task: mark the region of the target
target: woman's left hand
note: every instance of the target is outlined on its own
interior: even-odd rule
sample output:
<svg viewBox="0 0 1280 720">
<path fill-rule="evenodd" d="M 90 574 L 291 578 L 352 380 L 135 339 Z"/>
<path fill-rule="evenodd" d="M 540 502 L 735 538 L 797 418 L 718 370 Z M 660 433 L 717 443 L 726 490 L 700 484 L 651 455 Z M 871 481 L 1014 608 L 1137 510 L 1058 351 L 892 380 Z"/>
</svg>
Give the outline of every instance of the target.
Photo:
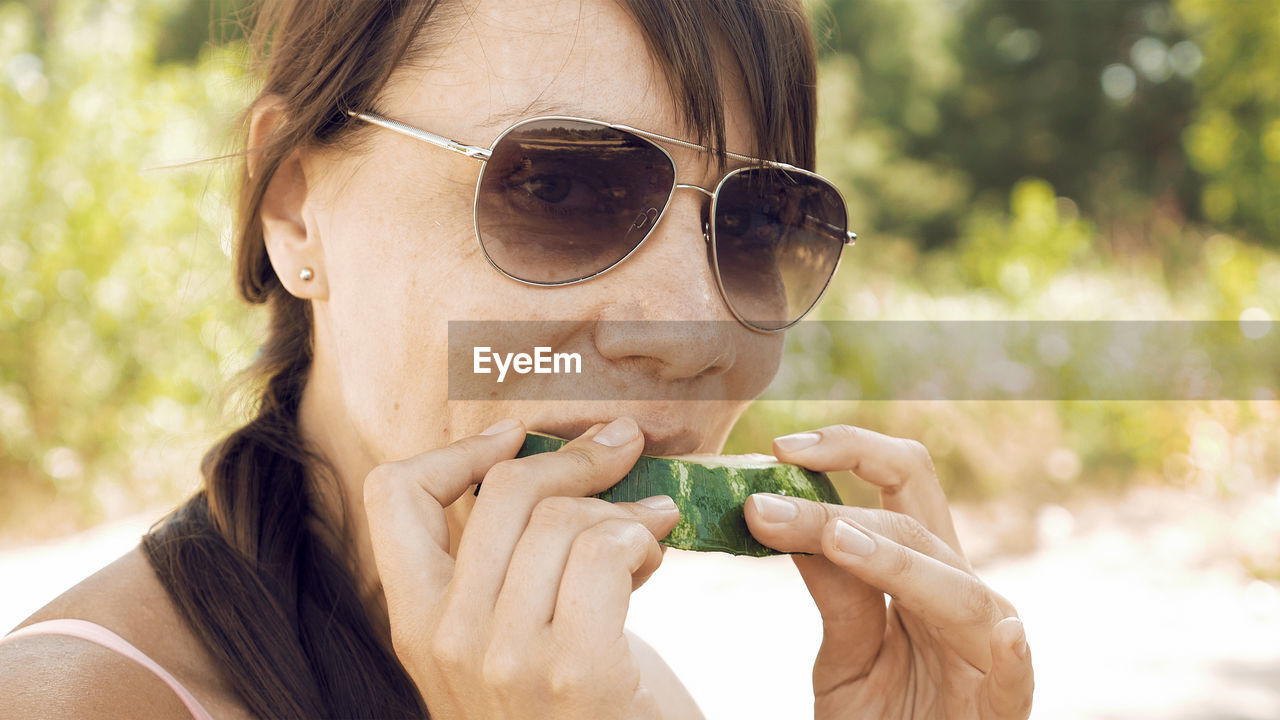
<svg viewBox="0 0 1280 720">
<path fill-rule="evenodd" d="M 849 470 L 879 488 L 883 509 L 840 506 L 769 494 L 752 495 L 745 511 L 749 529 L 760 542 L 780 551 L 811 553 L 792 556 L 823 617 L 823 640 L 814 666 L 815 718 L 979 718 L 983 720 L 1025 720 L 1030 714 L 1034 674 L 1023 628 L 1012 604 L 977 578 L 963 553 L 929 453 L 920 443 L 842 424 L 775 440 L 774 451 L 779 460 L 819 471 Z"/>
</svg>

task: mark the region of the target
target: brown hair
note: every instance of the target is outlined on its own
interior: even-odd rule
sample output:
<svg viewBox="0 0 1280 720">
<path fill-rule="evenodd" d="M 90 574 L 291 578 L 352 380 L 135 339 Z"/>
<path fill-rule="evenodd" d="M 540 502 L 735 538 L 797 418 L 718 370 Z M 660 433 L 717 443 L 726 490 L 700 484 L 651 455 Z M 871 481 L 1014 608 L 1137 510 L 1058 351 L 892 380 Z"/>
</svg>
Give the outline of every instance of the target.
<svg viewBox="0 0 1280 720">
<path fill-rule="evenodd" d="M 188 624 L 221 664 L 252 714 L 271 718 L 370 717 L 424 717 L 422 698 L 390 648 L 377 639 L 353 583 L 354 561 L 337 541 L 346 517 L 326 518 L 316 496 L 337 479 L 323 459 L 307 448 L 298 428 L 299 404 L 311 364 L 312 320 L 309 303 L 284 291 L 265 252 L 259 213 L 268 182 L 285 157 L 295 149 L 343 143 L 360 132 L 344 111 L 371 108 L 396 67 L 420 58 L 439 0 L 266 0 L 255 11 L 249 38 L 266 79 L 258 99 L 276 95 L 285 102 L 284 116 L 263 146 L 256 148 L 256 173 L 240 172 L 236 269 L 239 292 L 247 302 L 269 307 L 269 335 L 248 375 L 260 383 L 255 418 L 211 448 L 201 464 L 204 487 L 142 539 L 144 552 Z M 812 169 L 815 155 L 816 57 L 801 0 L 620 0 L 640 25 L 697 140 L 724 151 L 723 87 L 707 37 L 718 37 L 736 64 L 747 97 L 758 154 Z M 246 131 L 253 105 L 241 116 Z"/>
</svg>

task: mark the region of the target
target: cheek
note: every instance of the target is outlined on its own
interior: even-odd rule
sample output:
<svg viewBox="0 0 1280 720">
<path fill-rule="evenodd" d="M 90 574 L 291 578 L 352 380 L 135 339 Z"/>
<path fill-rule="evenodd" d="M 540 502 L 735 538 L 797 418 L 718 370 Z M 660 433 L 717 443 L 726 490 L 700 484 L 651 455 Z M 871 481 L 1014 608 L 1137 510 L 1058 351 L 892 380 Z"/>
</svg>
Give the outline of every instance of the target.
<svg viewBox="0 0 1280 720">
<path fill-rule="evenodd" d="M 731 398 L 756 398 L 768 387 L 778 372 L 784 351 L 784 338 L 782 334 L 765 335 L 753 332 L 744 340 L 732 371 L 734 379 L 733 386 L 729 391 Z"/>
<path fill-rule="evenodd" d="M 415 282 L 410 278 L 405 285 L 397 285 L 398 280 L 367 285 L 364 292 L 331 300 L 331 332 L 334 360 L 346 409 L 368 443 L 383 460 L 395 459 L 418 451 L 424 434 L 434 435 L 446 402 L 447 385 L 441 381 L 445 362 L 445 321 L 416 308 L 424 303 L 414 302 Z"/>
<path fill-rule="evenodd" d="M 336 313 L 348 317 L 360 332 L 385 334 L 388 340 L 403 335 L 420 334 L 422 321 L 437 316 L 459 298 L 451 289 L 472 284 L 480 248 L 475 244 L 471 210 L 471 176 L 449 177 L 421 163 L 421 154 L 404 155 L 404 143 L 393 142 L 364 161 L 341 189 L 330 194 L 329 223 L 323 230 L 326 264 L 332 264 L 330 301 Z"/>
<path fill-rule="evenodd" d="M 436 436 L 443 426 L 447 387 L 445 368 L 448 318 L 464 316 L 467 294 L 456 289 L 477 286 L 476 269 L 482 270 L 465 202 L 460 213 L 445 197 L 435 202 L 420 201 L 374 181 L 365 187 L 354 183 L 333 207 L 325 232 L 325 265 L 329 278 L 329 298 L 317 311 L 348 415 L 368 446 L 384 460 L 420 451 L 424 437 Z M 441 210 L 437 216 L 427 215 L 428 205 Z"/>
</svg>

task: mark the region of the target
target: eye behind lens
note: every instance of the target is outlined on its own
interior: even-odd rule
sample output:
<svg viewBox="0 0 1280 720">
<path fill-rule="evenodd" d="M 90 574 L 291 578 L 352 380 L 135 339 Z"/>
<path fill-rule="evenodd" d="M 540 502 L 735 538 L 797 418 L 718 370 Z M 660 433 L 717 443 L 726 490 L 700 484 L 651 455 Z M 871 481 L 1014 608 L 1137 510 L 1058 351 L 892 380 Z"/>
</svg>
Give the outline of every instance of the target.
<svg viewBox="0 0 1280 720">
<path fill-rule="evenodd" d="M 526 282 L 551 285 L 572 282 L 598 274 L 628 256 L 647 236 L 674 188 L 674 166 L 666 152 L 647 139 L 592 121 L 545 119 L 522 124 L 501 137 L 494 146 L 477 188 L 476 225 L 481 244 L 490 261 L 506 274 Z"/>
<path fill-rule="evenodd" d="M 776 329 L 787 326 L 807 313 L 822 295 L 835 270 L 843 245 L 846 210 L 838 192 L 829 182 L 809 174 L 774 168 L 750 168 L 734 172 L 721 183 L 714 206 L 715 256 L 725 299 L 741 318 L 760 329 Z"/>
</svg>

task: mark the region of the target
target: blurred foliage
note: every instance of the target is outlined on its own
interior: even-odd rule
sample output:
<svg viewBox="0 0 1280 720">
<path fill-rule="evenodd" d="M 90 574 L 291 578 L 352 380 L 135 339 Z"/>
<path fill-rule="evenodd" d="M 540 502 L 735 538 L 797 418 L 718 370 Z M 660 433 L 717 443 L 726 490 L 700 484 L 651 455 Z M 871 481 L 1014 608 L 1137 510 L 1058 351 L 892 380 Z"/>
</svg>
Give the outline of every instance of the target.
<svg viewBox="0 0 1280 720">
<path fill-rule="evenodd" d="M 223 45 L 243 38 L 249 5 L 248 0 L 208 0 L 204 2 L 194 2 L 186 0 L 167 12 L 156 40 L 155 59 L 157 63 L 176 62 L 197 62 L 201 50 L 209 43 Z"/>
<path fill-rule="evenodd" d="M 882 233 L 909 238 L 927 248 L 953 243 L 975 203 L 997 208 L 1016 183 L 1027 176 L 1045 179 L 1089 217 L 1107 225 L 1149 215 L 1154 206 L 1177 220 L 1209 221 L 1265 244 L 1280 245 L 1280 182 L 1280 5 L 1273 0 L 1128 0 L 1116 2 L 994 0 L 811 0 L 816 16 L 826 25 L 823 167 L 850 188 L 855 218 Z"/>
<path fill-rule="evenodd" d="M 1054 277 L 1081 261 L 1091 248 L 1095 233 L 1091 223 L 1078 217 L 1073 204 L 1064 198 L 1059 199 L 1049 182 L 1036 178 L 1026 178 L 1015 184 L 1011 193 L 1007 213 L 978 206 L 964 220 L 957 257 L 962 275 L 968 283 L 981 287 L 999 288 L 1012 299 L 1022 298 L 1035 288 L 1041 288 Z"/>
<path fill-rule="evenodd" d="M 1219 0 L 1178 0 L 1177 5 L 1204 54 L 1204 65 L 1197 77 L 1200 105 L 1183 134 L 1183 144 L 1193 166 L 1205 179 L 1199 208 L 1205 218 L 1215 223 L 1240 227 L 1267 244 L 1280 246 L 1280 82 L 1280 4 L 1273 0 L 1223 3 Z"/>
<path fill-rule="evenodd" d="M 1280 6 L 1271 0 L 1086 2 L 999 0 L 811 0 L 822 43 L 819 171 L 837 179 L 850 202 L 853 226 L 863 238 L 850 253 L 816 315 L 824 320 L 983 319 L 1280 319 L 1280 262 L 1275 173 L 1280 171 L 1270 144 L 1280 133 Z M 1208 494 L 1271 491 L 1280 475 L 1280 412 L 1275 388 L 1265 388 L 1256 402 L 965 402 L 757 403 L 730 437 L 730 451 L 762 450 L 776 434 L 844 421 L 923 441 L 931 450 L 948 493 L 961 497 L 1022 496 L 1036 502 L 1056 501 L 1085 488 L 1115 489 L 1146 482 L 1191 488 Z M 801 376 L 793 380 L 798 397 L 824 397 L 832 383 L 863 383 L 857 348 L 790 348 Z M 841 488 L 865 501 L 867 489 L 847 481 Z"/>
<path fill-rule="evenodd" d="M 816 315 L 822 319 L 1234 319 L 1246 313 L 1280 319 L 1280 196 L 1280 13 L 1274 0 L 1165 0 L 1106 2 L 991 0 L 809 0 L 822 37 L 820 171 L 836 179 L 850 202 L 854 228 L 862 235 Z M 226 153 L 233 119 L 250 96 L 236 16 L 245 0 L 0 1 L 0 350 L 0 526 L 5 534 L 57 534 L 145 504 L 174 501 L 195 486 L 198 456 L 239 417 L 223 400 L 232 374 L 246 365 L 261 336 L 261 318 L 239 306 L 230 283 L 227 162 L 148 170 Z M 947 490 L 958 498 L 1020 495 L 1039 503 L 1079 491 L 1151 482 L 1215 493 L 1253 491 L 1280 477 L 1278 402 L 1144 403 L 961 402 L 757 403 L 734 431 L 727 452 L 764 450 L 776 434 L 843 421 L 922 441 L 931 449 Z M 820 397 L 823 383 L 857 382 L 856 348 L 827 352 L 791 347 L 807 364 L 799 389 Z M 841 480 L 850 500 L 871 498 L 847 477 Z"/>
<path fill-rule="evenodd" d="M 62 532 L 139 504 L 169 499 L 194 487 L 198 455 L 224 421 L 218 400 L 224 383 L 256 347 L 250 319 L 236 304 L 224 249 L 230 222 L 225 212 L 225 180 L 208 164 L 179 169 L 150 168 L 220 154 L 228 146 L 221 133 L 247 98 L 239 78 L 241 60 L 235 48 L 206 49 L 195 64 L 156 63 L 157 29 L 181 3 L 49 2 L 0 5 L 0 162 L 6 174 L 0 191 L 0 431 L 0 523 L 21 519 L 47 533 Z"/>
</svg>

